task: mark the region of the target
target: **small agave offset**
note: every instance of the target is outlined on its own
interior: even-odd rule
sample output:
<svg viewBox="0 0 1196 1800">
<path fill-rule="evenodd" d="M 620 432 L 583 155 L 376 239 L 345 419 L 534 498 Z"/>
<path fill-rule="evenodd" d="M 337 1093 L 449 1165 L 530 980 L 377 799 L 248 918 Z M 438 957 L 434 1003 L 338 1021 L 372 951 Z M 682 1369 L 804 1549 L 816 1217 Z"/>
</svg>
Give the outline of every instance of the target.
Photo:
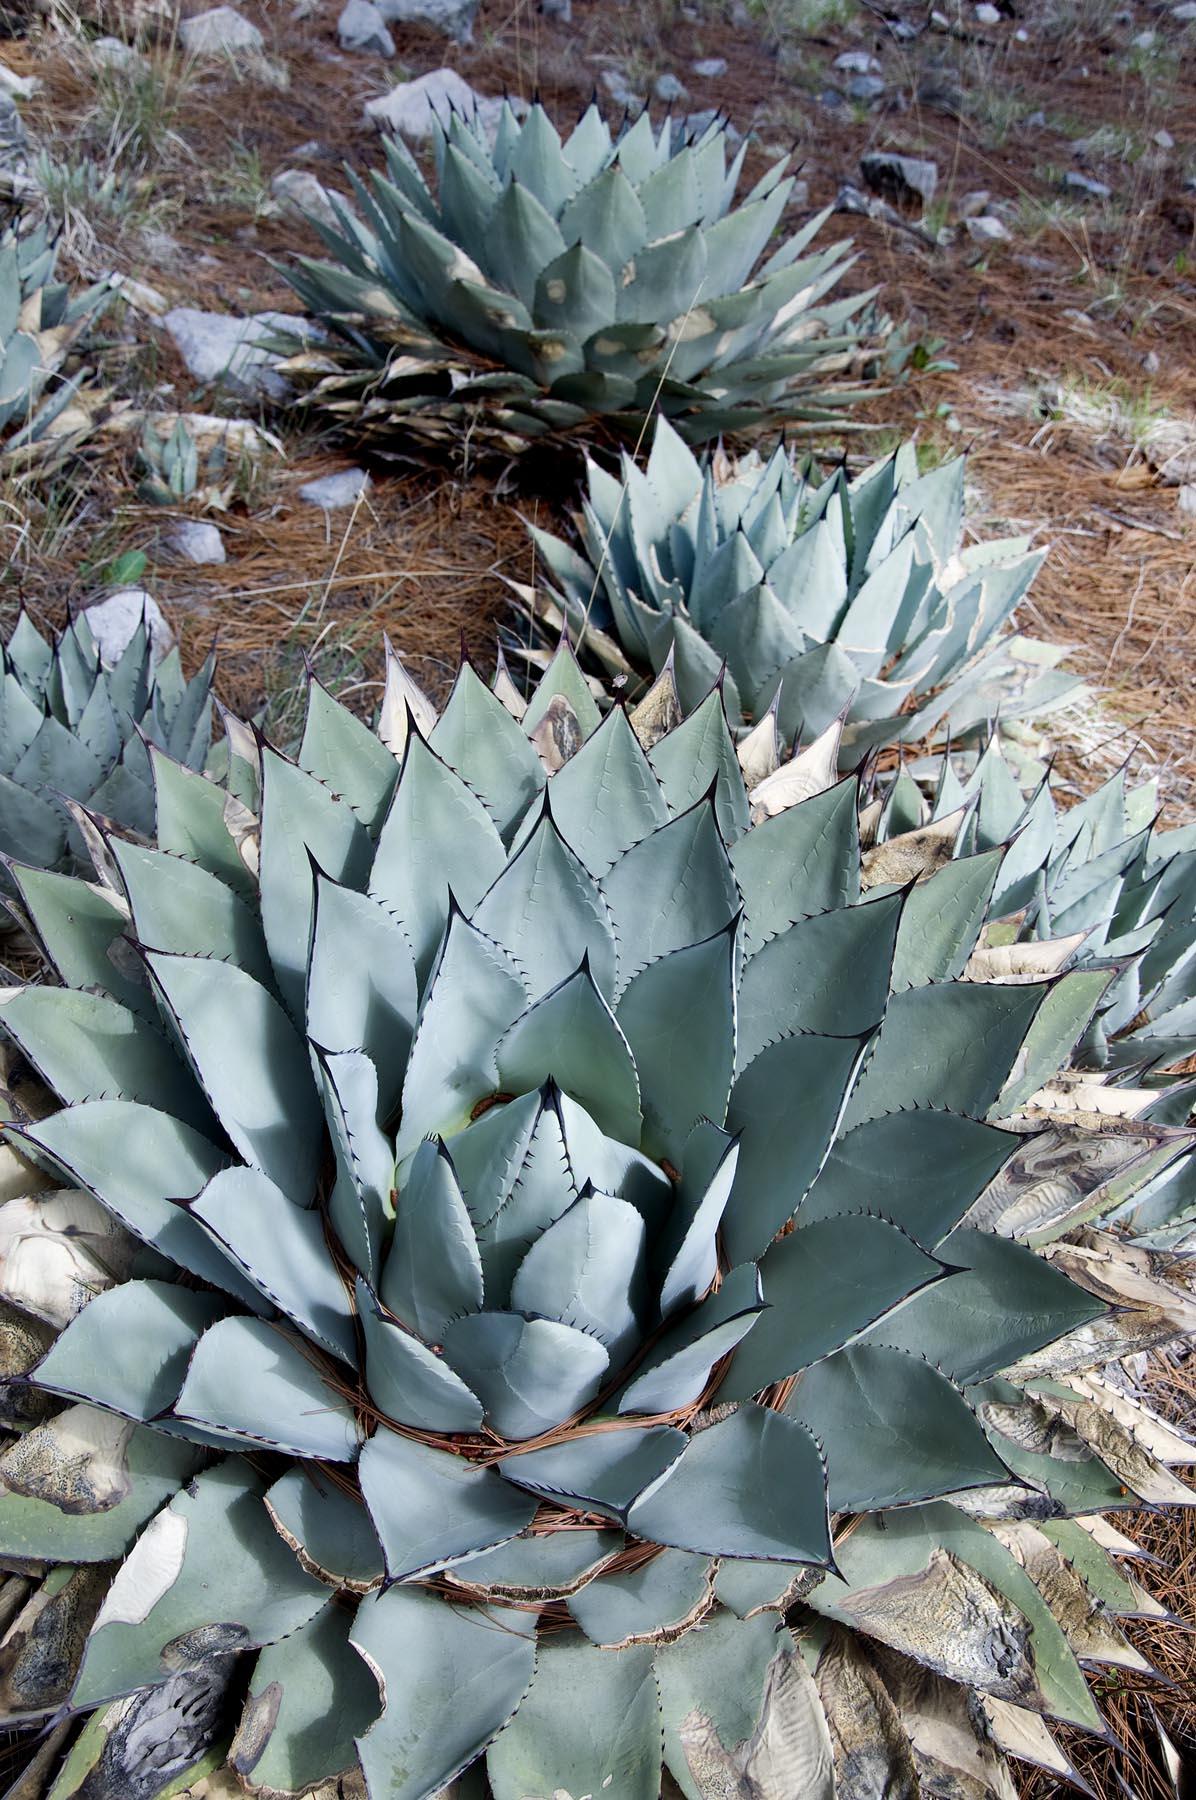
<svg viewBox="0 0 1196 1800">
<path fill-rule="evenodd" d="M 0 465 L 18 469 L 60 452 L 85 436 L 90 423 L 75 405 L 85 377 L 83 373 L 60 379 L 59 374 L 82 330 L 94 319 L 112 292 L 108 283 L 99 283 L 74 295 L 65 283 L 54 281 L 56 247 L 44 228 L 21 236 L 10 232 L 0 239 Z"/>
<path fill-rule="evenodd" d="M 828 213 L 816 215 L 769 251 L 793 187 L 785 158 L 735 204 L 746 145 L 732 156 L 721 120 L 691 140 L 668 119 L 655 131 L 647 114 L 617 136 L 592 105 L 564 143 L 538 103 L 521 124 L 506 105 L 493 147 L 480 123 L 454 114 L 447 128 L 435 125 L 436 193 L 401 140 L 386 141 L 387 173 L 353 185 L 361 217 L 340 206 L 340 229 L 314 222 L 336 262 L 302 260 L 286 275 L 311 310 L 339 336 L 340 347 L 299 355 L 284 366 L 309 384 L 310 397 L 359 435 L 385 442 L 407 434 L 452 443 L 468 425 L 472 441 L 516 451 L 530 439 L 604 421 L 618 434 L 633 435 L 658 406 L 692 442 L 785 419 L 819 421 L 837 416 L 876 362 L 890 323 L 871 312 L 868 294 L 825 300 L 849 266 L 848 245 L 808 251 Z"/>
<path fill-rule="evenodd" d="M 1193 1327 L 1196 1306 L 1168 1282 L 1169 1260 L 1039 1216 L 1036 1251 L 1007 1234 L 1023 1113 L 1087 1022 L 1087 976 L 1012 984 L 967 978 L 1002 849 L 950 861 L 896 887 L 858 847 L 856 781 L 836 782 L 825 745 L 745 780 L 717 688 L 684 718 L 666 678 L 637 712 L 599 713 L 570 651 L 562 649 L 525 711 L 501 669 L 493 690 L 465 663 L 440 717 L 393 660 L 378 735 L 313 684 L 298 760 L 236 733 L 228 792 L 152 748 L 157 842 L 96 827 L 94 881 L 20 886 L 60 985 L 9 989 L 0 999 L 12 1060 L 0 1227 L 8 1441 L 0 1452 L 0 1563 L 9 1570 L 0 1687 L 10 1723 L 56 1722 L 20 1792 L 31 1800 L 251 1794 L 409 1800 L 464 1796 L 864 1800 L 882 1769 L 907 1792 L 1012 1791 L 1005 1750 L 1069 1773 L 1048 1721 L 1102 1729 L 1079 1659 L 1141 1668 L 1115 1617 L 1155 1609 L 1121 1561 L 1135 1546 L 1095 1515 L 1142 1501 L 1190 1502 L 1170 1467 L 1193 1449 L 1093 1368 Z"/>
<path fill-rule="evenodd" d="M 157 664 L 143 618 L 114 667 L 105 667 L 84 613 L 51 644 L 23 612 L 6 645 L 0 645 L 0 854 L 38 871 L 69 869 L 85 854 L 80 805 L 139 833 L 153 833 L 154 789 L 148 745 L 153 743 L 190 768 L 202 768 L 210 745 L 212 660 L 187 682 L 174 648 Z"/>
<path fill-rule="evenodd" d="M 766 461 L 753 454 L 732 462 L 721 453 L 701 462 L 662 418 L 644 471 L 624 454 L 620 481 L 588 460 L 588 494 L 577 522 L 585 555 L 540 528 L 531 531 L 580 648 L 613 669 L 659 672 L 670 658 L 684 704 L 694 704 L 723 668 L 729 711 L 759 723 L 772 711 L 782 738 L 816 734 L 845 714 L 844 747 L 857 756 L 870 746 L 923 739 L 950 721 L 956 739 L 992 717 L 1040 716 L 1077 688 L 1076 678 L 1051 667 L 1059 654 L 1008 633 L 1008 622 L 1043 560 L 1024 537 L 962 546 L 965 462 L 961 457 L 921 475 L 912 442 L 849 481 L 841 471 L 822 481 L 810 477 L 783 445 Z"/>
</svg>

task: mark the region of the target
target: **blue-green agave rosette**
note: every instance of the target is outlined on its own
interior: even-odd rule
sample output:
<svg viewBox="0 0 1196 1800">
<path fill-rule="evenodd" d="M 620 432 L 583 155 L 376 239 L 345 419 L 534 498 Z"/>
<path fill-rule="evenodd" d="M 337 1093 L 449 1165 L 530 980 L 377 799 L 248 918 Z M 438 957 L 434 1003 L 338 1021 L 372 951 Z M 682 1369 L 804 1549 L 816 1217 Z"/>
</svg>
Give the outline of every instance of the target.
<svg viewBox="0 0 1196 1800">
<path fill-rule="evenodd" d="M 860 858 L 856 790 L 802 753 L 752 805 L 717 689 L 683 718 L 665 690 L 639 713 L 599 712 L 570 652 L 562 649 L 524 712 L 504 672 L 493 689 L 466 663 L 439 718 L 395 661 L 377 734 L 313 684 L 297 759 L 236 733 L 227 790 L 154 751 L 156 841 L 97 828 L 95 880 L 21 885 L 25 906 L 62 982 L 6 991 L 0 1009 L 13 1073 L 0 1231 L 9 1439 L 0 1454 L 0 1561 L 29 1598 L 0 1643 L 0 1685 L 11 1722 L 52 1723 L 23 1795 L 435 1796 L 863 1796 L 876 1763 L 944 1778 L 961 1759 L 1004 1772 L 1003 1747 L 1068 1769 L 1048 1721 L 1102 1729 L 1078 1659 L 1131 1658 L 1112 1615 L 1147 1604 L 1112 1552 L 1134 1548 L 1090 1516 L 1134 1500 L 1189 1498 L 1168 1466 L 1187 1452 L 1104 1400 L 1091 1366 L 1187 1328 L 1192 1309 L 1152 1262 L 1119 1313 L 1104 1304 L 1130 1285 L 1112 1239 L 1028 1248 L 1001 1229 L 1022 1102 L 1048 1078 L 1086 1018 L 1066 986 L 962 980 L 1004 852 L 985 850 L 893 886 Z"/>
</svg>

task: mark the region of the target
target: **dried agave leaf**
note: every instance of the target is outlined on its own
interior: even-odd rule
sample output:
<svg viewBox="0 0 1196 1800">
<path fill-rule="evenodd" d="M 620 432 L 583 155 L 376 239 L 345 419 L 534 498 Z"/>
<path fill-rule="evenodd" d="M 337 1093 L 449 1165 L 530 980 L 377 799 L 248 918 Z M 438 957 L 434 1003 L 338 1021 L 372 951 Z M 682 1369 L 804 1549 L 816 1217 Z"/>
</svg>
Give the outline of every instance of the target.
<svg viewBox="0 0 1196 1800">
<path fill-rule="evenodd" d="M 1052 1118 L 1039 1130 L 1029 1130 L 1025 1121 L 1004 1122 L 1022 1130 L 1025 1141 L 979 1196 L 963 1222 L 968 1226 L 1040 1244 L 1085 1220 L 1110 1211 L 1186 1150 L 1190 1134 L 1145 1122 L 1092 1115 L 1086 1124 Z"/>
<path fill-rule="evenodd" d="M 1083 943 L 1088 933 L 1079 932 L 1061 938 L 1022 943 L 979 947 L 972 952 L 963 972 L 962 980 L 1012 985 L 1034 982 L 1059 973 Z"/>
<path fill-rule="evenodd" d="M 1149 1673 L 1152 1666 L 1127 1640 L 1101 1607 L 1076 1569 L 1045 1534 L 1030 1522 L 994 1525 L 990 1528 L 1030 1576 L 1063 1629 L 1078 1659 Z"/>
<path fill-rule="evenodd" d="M 956 841 L 968 812 L 966 807 L 916 830 L 892 838 L 867 850 L 861 857 L 861 886 L 865 889 L 884 884 L 900 886 L 912 881 L 925 879 L 952 860 Z"/>
<path fill-rule="evenodd" d="M 920 1800 L 921 1794 L 912 1748 L 890 1694 L 880 1678 L 861 1640 L 835 1627 L 818 1662 L 815 1679 L 830 1730 L 834 1756 L 838 1800 Z"/>
<path fill-rule="evenodd" d="M 758 824 L 829 788 L 838 779 L 838 758 L 844 720 L 839 716 L 805 748 L 780 766 L 748 793 L 752 824 Z"/>
<path fill-rule="evenodd" d="M 978 1704 L 978 1697 L 917 1663 L 881 1650 L 875 1652 L 878 1670 L 892 1698 L 913 1751 L 914 1761 L 924 1792 L 950 1800 L 1017 1800 L 1017 1788 L 999 1750 L 988 1741 L 987 1720 Z"/>
<path fill-rule="evenodd" d="M 663 737 L 681 723 L 683 716 L 674 675 L 673 654 L 670 650 L 668 660 L 648 691 L 629 714 L 630 723 L 643 749 L 647 752 Z"/>
</svg>

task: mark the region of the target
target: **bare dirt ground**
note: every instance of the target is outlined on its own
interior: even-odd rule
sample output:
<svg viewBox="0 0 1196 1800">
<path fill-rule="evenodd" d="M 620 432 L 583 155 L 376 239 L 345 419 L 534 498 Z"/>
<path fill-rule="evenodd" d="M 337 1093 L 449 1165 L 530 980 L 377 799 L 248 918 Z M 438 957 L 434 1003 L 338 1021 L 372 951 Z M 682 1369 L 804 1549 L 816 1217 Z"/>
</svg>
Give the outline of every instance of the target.
<svg viewBox="0 0 1196 1800">
<path fill-rule="evenodd" d="M 1024 619 L 1028 629 L 1067 643 L 1102 697 L 1100 720 L 1072 720 L 1089 752 L 1068 765 L 1078 785 L 1131 750 L 1164 773 L 1169 818 L 1191 815 L 1196 799 L 1196 23 L 1142 0 L 999 0 L 995 8 L 845 0 L 574 0 L 572 21 L 544 17 L 530 0 L 483 0 L 472 43 L 460 48 L 428 29 L 397 26 L 394 62 L 339 49 L 336 0 L 245 0 L 241 9 L 266 36 L 267 69 L 182 63 L 169 39 L 147 47 L 151 79 L 139 86 L 98 65 L 87 40 L 126 21 L 131 0 L 77 0 L 83 20 L 52 0 L 50 14 L 0 46 L 0 62 L 41 85 L 21 109 L 53 210 L 65 220 L 63 271 L 92 278 L 114 267 L 180 304 L 239 314 L 296 304 L 276 266 L 318 242 L 270 193 L 279 169 L 305 169 L 333 188 L 380 161 L 362 106 L 398 81 L 449 64 L 484 94 L 538 95 L 565 126 L 597 91 L 613 117 L 612 86 L 646 97 L 668 72 L 685 84 L 687 111 L 719 106 L 752 141 L 748 170 L 792 146 L 806 189 L 798 212 L 833 203 L 871 148 L 932 158 L 940 174 L 932 203 L 894 223 L 843 215 L 823 231 L 856 239 L 855 286 L 880 286 L 887 309 L 946 371 L 920 372 L 867 406 L 850 451 L 862 458 L 915 433 L 929 458 L 968 449 L 974 532 L 1027 531 L 1052 551 Z M 219 636 L 226 697 L 283 729 L 296 703 L 306 654 L 320 672 L 352 685 L 377 681 L 384 630 L 435 684 L 455 660 L 462 631 L 481 649 L 508 603 L 503 577 L 530 579 L 534 563 L 518 513 L 566 503 L 577 470 L 562 466 L 559 491 L 535 500 L 466 467 L 380 470 L 366 504 L 328 517 L 296 499 L 301 482 L 352 461 L 352 452 L 268 412 L 261 421 L 284 436 L 285 460 L 240 471 L 221 524 L 229 559 L 221 568 L 175 567 L 158 554 L 169 511 L 138 501 L 135 444 L 96 446 L 40 496 L 11 485 L 0 493 L 0 612 L 22 602 L 54 624 L 135 552 L 194 663 Z M 1121 1744 L 1075 1746 L 1077 1761 L 1097 1795 L 1145 1800 L 1168 1794 L 1155 1751 L 1152 1700 L 1177 1743 L 1196 1755 L 1196 1660 L 1189 1632 L 1151 1624 L 1134 1634 L 1172 1686 L 1101 1678 Z M 163 406 L 245 411 L 244 404 L 197 389 L 154 318 L 122 304 L 110 310 L 89 355 L 112 394 Z M 1179 1616 L 1196 1615 L 1196 1541 L 1191 1516 L 1164 1524 L 1144 1515 L 1126 1526 L 1166 1562 L 1152 1583 Z M 882 92 L 862 98 L 836 57 L 874 58 Z M 1005 237 L 976 239 L 967 215 L 999 217 Z M 1055 1784 L 1027 1774 L 1024 1795 L 1043 1800 Z M 693 71 L 707 57 L 727 64 L 715 77 Z"/>
</svg>

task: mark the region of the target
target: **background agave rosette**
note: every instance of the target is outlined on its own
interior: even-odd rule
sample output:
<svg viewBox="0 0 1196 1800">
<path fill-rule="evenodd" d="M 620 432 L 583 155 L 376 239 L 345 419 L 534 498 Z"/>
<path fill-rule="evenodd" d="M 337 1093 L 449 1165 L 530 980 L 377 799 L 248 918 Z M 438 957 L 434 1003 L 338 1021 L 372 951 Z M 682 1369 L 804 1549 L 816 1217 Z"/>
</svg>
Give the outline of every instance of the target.
<svg viewBox="0 0 1196 1800">
<path fill-rule="evenodd" d="M 154 829 L 154 787 L 148 746 L 153 743 L 192 769 L 202 767 L 210 747 L 212 658 L 189 681 L 184 679 L 177 648 L 157 662 L 144 617 L 113 667 L 105 667 L 85 614 L 77 618 L 51 644 L 22 612 L 6 645 L 0 645 L 0 854 L 38 871 L 69 868 L 86 855 L 76 806 L 81 804 L 123 826 L 148 835 Z"/>
<path fill-rule="evenodd" d="M 794 184 L 783 158 L 735 205 L 746 145 L 731 156 L 722 120 L 690 140 L 668 119 L 655 131 L 647 114 L 616 136 L 592 105 L 564 143 L 539 104 L 521 124 L 505 104 L 493 147 L 480 124 L 454 113 L 447 127 L 435 126 L 436 192 L 399 139 L 386 141 L 387 173 L 353 185 L 361 217 L 338 203 L 339 230 L 312 219 L 336 262 L 302 261 L 286 274 L 310 310 L 339 334 L 341 349 L 297 356 L 286 367 L 314 380 L 310 396 L 359 436 L 385 443 L 405 434 L 452 442 L 468 427 L 472 441 L 517 449 L 525 440 L 603 420 L 616 432 L 634 434 L 658 405 L 693 442 L 783 419 L 814 421 L 835 417 L 854 397 L 860 375 L 875 364 L 890 323 L 869 310 L 870 294 L 825 300 L 849 266 L 848 245 L 807 251 L 827 213 L 816 215 L 768 253 Z"/>
<path fill-rule="evenodd" d="M 106 281 L 73 294 L 67 284 L 54 280 L 56 247 L 44 227 L 21 235 L 11 231 L 0 238 L 0 463 L 8 470 L 42 462 L 79 442 L 91 425 L 86 410 L 75 404 L 87 372 L 59 379 L 59 374 L 82 330 L 95 318 L 112 292 Z"/>
<path fill-rule="evenodd" d="M 782 738 L 815 735 L 845 715 L 844 748 L 857 756 L 870 746 L 919 740 L 949 725 L 957 739 L 994 716 L 1040 715 L 1076 693 L 1077 678 L 1053 668 L 1061 654 L 1009 634 L 1009 621 L 1043 559 L 1022 537 L 963 545 L 965 461 L 960 457 L 922 474 L 911 442 L 849 481 L 842 471 L 820 481 L 783 444 L 768 458 L 696 457 L 664 418 L 659 420 L 645 470 L 624 453 L 620 481 L 588 459 L 588 490 L 577 524 L 585 554 L 542 529 L 530 528 L 578 647 L 611 669 L 659 672 L 670 659 L 684 704 L 692 706 L 723 669 L 729 711 L 756 722 L 773 709 Z"/>
<path fill-rule="evenodd" d="M 98 1708 L 57 1777 L 67 1720 L 27 1792 L 159 1795 L 220 1764 L 259 1794 L 354 1791 L 424 1800 L 480 1758 L 494 1800 L 540 1793 L 739 1795 L 856 1796 L 871 1758 L 945 1779 L 962 1763 L 1004 1772 L 999 1745 L 1067 1770 L 1045 1719 L 1101 1727 L 1077 1659 L 1133 1660 L 1110 1614 L 1148 1604 L 1108 1552 L 1133 1549 L 1088 1514 L 1143 1499 L 1190 1499 L 1168 1467 L 1191 1449 L 1090 1368 L 1191 1326 L 1195 1306 L 1167 1285 L 1165 1258 L 1136 1260 L 1098 1232 L 1065 1243 L 1012 1131 L 1095 1004 L 1089 974 L 1016 984 L 962 980 L 1003 851 L 943 863 L 898 838 L 923 880 L 897 887 L 858 850 L 856 783 L 833 781 L 834 747 L 822 743 L 748 787 L 716 689 L 684 719 L 666 680 L 637 714 L 599 714 L 565 649 L 524 713 L 504 672 L 492 692 L 466 663 L 440 719 L 393 662 L 378 736 L 313 685 L 298 761 L 236 735 L 232 796 L 153 750 L 158 845 L 96 833 L 97 883 L 44 886 L 28 910 L 64 985 L 7 991 L 0 1015 L 11 1043 L 63 1106 L 28 1117 L 13 1089 L 0 1260 L 15 1436 L 0 1455 L 0 1561 L 40 1584 L 29 1604 L 56 1659 L 32 1652 L 28 1619 L 0 1645 L 13 1719 Z M 1030 1185 L 1041 1256 L 1007 1233 Z M 220 1728 L 249 1683 L 231 1747 Z"/>
</svg>

